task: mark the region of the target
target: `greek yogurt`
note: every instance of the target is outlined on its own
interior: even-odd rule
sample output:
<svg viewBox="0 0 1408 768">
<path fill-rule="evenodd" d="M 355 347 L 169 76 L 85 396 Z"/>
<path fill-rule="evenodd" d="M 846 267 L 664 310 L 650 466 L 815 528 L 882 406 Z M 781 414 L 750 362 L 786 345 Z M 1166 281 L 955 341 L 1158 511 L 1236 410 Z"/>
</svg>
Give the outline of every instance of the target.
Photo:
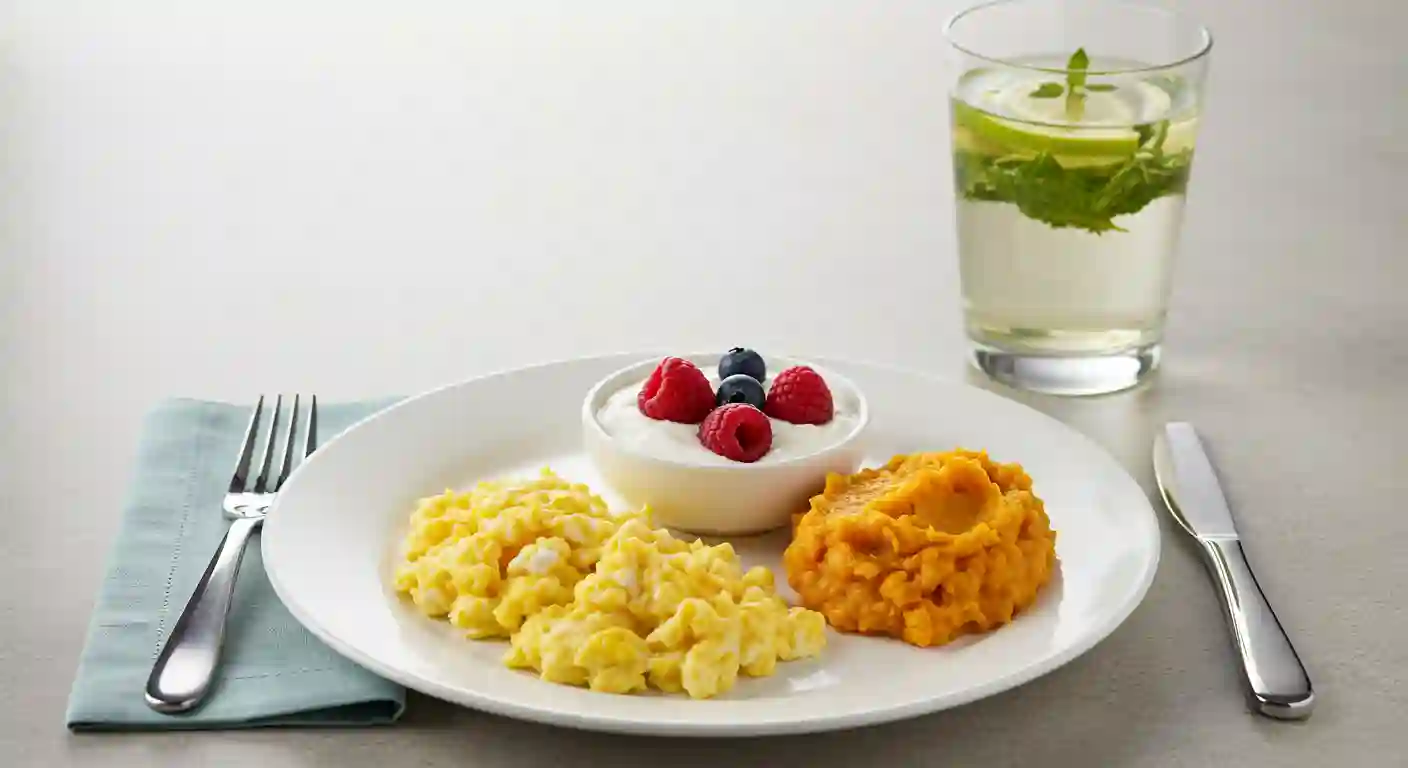
<svg viewBox="0 0 1408 768">
<path fill-rule="evenodd" d="M 773 435 L 770 451 L 753 464 L 742 464 L 712 452 L 698 441 L 698 424 L 686 424 L 653 419 L 641 413 L 636 400 L 647 379 L 642 378 L 612 393 L 596 413 L 597 421 L 612 438 L 633 452 L 687 464 L 726 466 L 751 466 L 773 464 L 812 454 L 842 442 L 856 429 L 860 418 L 859 400 L 856 394 L 827 379 L 832 392 L 834 412 L 832 420 L 823 425 L 801 425 L 770 418 Z M 719 383 L 717 375 L 709 375 L 710 386 L 716 390 Z M 771 378 L 764 382 L 765 390 L 771 386 Z"/>
</svg>

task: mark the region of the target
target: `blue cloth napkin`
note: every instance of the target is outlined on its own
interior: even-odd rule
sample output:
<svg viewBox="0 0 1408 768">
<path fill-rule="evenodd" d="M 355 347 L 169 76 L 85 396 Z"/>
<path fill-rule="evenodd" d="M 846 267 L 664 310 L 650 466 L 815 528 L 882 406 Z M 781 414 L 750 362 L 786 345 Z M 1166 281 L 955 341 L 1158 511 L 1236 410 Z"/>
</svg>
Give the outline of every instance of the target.
<svg viewBox="0 0 1408 768">
<path fill-rule="evenodd" d="M 66 722 L 74 730 L 230 729 L 263 726 L 355 726 L 395 722 L 405 710 L 405 689 L 377 676 L 330 650 L 299 624 L 277 598 L 264 572 L 257 534 L 246 550 L 229 619 L 222 662 L 212 694 L 200 709 L 185 715 L 161 715 L 147 708 L 142 693 L 153 663 L 228 527 L 219 506 L 232 474 L 251 407 L 182 399 L 165 402 L 147 415 L 133 478 L 68 703 Z M 376 401 L 318 406 L 318 444 L 395 401 Z"/>
</svg>

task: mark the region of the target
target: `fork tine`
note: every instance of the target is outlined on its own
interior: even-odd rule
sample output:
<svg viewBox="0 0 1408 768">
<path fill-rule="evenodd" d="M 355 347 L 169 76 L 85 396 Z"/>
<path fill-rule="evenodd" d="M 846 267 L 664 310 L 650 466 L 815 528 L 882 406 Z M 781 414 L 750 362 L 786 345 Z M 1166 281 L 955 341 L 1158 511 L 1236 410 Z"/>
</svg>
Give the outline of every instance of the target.
<svg viewBox="0 0 1408 768">
<path fill-rule="evenodd" d="M 298 425 L 300 398 L 296 393 L 288 420 L 286 437 L 278 471 L 276 472 L 273 490 L 279 490 L 289 475 L 292 469 L 294 444 Z"/>
<path fill-rule="evenodd" d="M 317 442 L 316 438 L 317 424 L 316 420 L 317 408 L 317 402 L 316 395 L 310 395 L 310 403 L 306 429 L 304 437 L 304 449 L 303 453 L 305 458 L 310 455 L 316 448 Z"/>
<path fill-rule="evenodd" d="M 252 490 L 255 493 L 263 493 L 268 490 L 267 485 L 272 457 L 274 453 L 276 443 L 275 436 L 282 404 L 282 394 L 276 397 L 275 405 L 267 433 L 261 466 L 261 470 Z"/>
<path fill-rule="evenodd" d="M 261 395 L 258 400 L 250 418 L 244 439 L 240 457 L 229 487 L 229 492 L 234 493 L 243 492 L 247 484 L 248 474 L 256 441 L 256 435 L 265 398 Z"/>
</svg>

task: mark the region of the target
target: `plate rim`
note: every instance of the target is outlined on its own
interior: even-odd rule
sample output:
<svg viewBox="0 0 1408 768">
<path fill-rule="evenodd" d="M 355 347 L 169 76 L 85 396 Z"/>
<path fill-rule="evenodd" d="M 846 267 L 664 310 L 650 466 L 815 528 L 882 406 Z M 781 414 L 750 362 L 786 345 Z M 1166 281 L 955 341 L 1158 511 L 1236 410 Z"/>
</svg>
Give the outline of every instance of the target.
<svg viewBox="0 0 1408 768">
<path fill-rule="evenodd" d="M 959 707 L 1018 687 L 1053 672 L 1093 649 L 1116 631 L 1145 600 L 1162 560 L 1162 533 L 1154 506 L 1130 471 L 1099 443 L 1067 424 L 1028 405 L 955 378 L 891 364 L 823 356 L 791 356 L 843 369 L 868 369 L 958 387 L 1024 411 L 1059 428 L 1110 463 L 1136 488 L 1144 502 L 1148 549 L 1152 553 L 1127 601 L 1078 641 L 1039 662 L 939 699 L 922 699 L 860 712 L 813 716 L 805 719 L 744 722 L 654 722 L 598 713 L 587 714 L 537 708 L 441 684 L 437 681 L 405 673 L 346 643 L 311 617 L 296 601 L 291 601 L 278 575 L 277 558 L 269 560 L 269 538 L 261 531 L 260 548 L 266 575 L 276 596 L 299 624 L 340 655 L 370 671 L 404 687 L 451 704 L 524 721 L 604 733 L 704 738 L 769 736 L 827 732 L 894 722 Z M 643 360 L 656 353 L 642 351 L 577 356 L 503 368 L 432 388 L 400 399 L 357 420 L 325 442 L 292 473 L 283 489 L 293 487 L 322 453 L 368 423 L 424 399 L 488 379 L 566 365 L 600 363 L 638 356 Z M 279 521 L 278 512 L 284 493 L 278 495 L 268 517 Z"/>
</svg>

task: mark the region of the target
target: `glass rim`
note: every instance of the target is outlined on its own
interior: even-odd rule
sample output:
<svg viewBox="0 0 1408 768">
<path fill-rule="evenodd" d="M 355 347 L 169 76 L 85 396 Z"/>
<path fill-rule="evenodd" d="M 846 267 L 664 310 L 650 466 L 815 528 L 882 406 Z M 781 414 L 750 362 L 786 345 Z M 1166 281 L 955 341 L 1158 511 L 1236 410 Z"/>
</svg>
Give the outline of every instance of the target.
<svg viewBox="0 0 1408 768">
<path fill-rule="evenodd" d="M 1171 21 L 1187 23 L 1196 28 L 1201 40 L 1195 52 L 1171 62 L 1142 66 L 1086 71 L 1091 75 L 1113 76 L 1152 73 L 1170 70 L 1192 63 L 1207 56 L 1213 48 L 1213 36 L 1210 29 L 1187 14 L 1167 8 L 1120 0 L 1097 0 L 1114 8 L 1147 12 L 1162 16 Z M 970 15 L 999 6 L 1030 4 L 1055 0 L 986 0 L 953 14 L 944 25 L 943 34 L 945 39 L 952 48 L 968 56 L 987 62 L 1011 68 L 1036 72 L 1061 74 L 1067 71 L 1065 67 L 1043 67 L 977 52 L 961 45 L 954 36 L 954 27 Z"/>
</svg>

